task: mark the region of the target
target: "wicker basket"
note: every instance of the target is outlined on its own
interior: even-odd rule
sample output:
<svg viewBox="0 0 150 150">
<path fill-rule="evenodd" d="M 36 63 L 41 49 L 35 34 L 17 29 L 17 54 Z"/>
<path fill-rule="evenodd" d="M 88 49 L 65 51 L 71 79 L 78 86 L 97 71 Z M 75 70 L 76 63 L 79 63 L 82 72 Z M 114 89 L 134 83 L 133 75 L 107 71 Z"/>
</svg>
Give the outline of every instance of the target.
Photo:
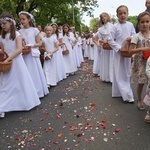
<svg viewBox="0 0 150 150">
<path fill-rule="evenodd" d="M 12 60 L 8 62 L 4 63 L 3 61 L 8 58 L 8 54 L 7 53 L 3 51 L 4 52 L 0 53 L 3 54 L 4 58 L 2 60 L 1 58 L 0 65 L 0 72 L 5 72 L 10 70 L 12 65 Z M 3 55 L 1 55 L 1 56 L 2 56 Z"/>
<path fill-rule="evenodd" d="M 94 44 L 91 44 L 91 47 L 94 47 Z"/>
<path fill-rule="evenodd" d="M 30 53 L 31 49 L 31 47 L 29 46 L 24 46 L 22 50 L 22 54 L 26 55 Z"/>
<path fill-rule="evenodd" d="M 132 56 L 131 52 L 130 54 L 129 52 L 129 50 L 128 52 L 130 42 L 126 40 L 125 40 L 122 45 L 121 50 L 120 48 L 121 55 L 122 57 L 126 57 L 131 58 Z"/>
<path fill-rule="evenodd" d="M 103 45 L 103 49 L 106 50 L 113 50 L 108 43 L 104 43 Z"/>
<path fill-rule="evenodd" d="M 65 50 L 64 51 L 63 49 L 62 54 L 65 55 L 69 54 L 69 50 L 67 49 Z"/>
<path fill-rule="evenodd" d="M 62 53 L 64 55 L 68 55 L 69 54 L 69 50 L 68 50 L 66 45 L 64 45 Z"/>
</svg>

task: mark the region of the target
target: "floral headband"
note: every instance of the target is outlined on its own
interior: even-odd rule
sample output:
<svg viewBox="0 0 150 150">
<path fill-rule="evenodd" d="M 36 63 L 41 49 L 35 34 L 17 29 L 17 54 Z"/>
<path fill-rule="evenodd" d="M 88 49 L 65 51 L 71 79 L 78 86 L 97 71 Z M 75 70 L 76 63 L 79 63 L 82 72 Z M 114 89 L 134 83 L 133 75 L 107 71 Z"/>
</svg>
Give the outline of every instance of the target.
<svg viewBox="0 0 150 150">
<path fill-rule="evenodd" d="M 15 20 L 9 17 L 3 17 L 5 18 L 0 18 L 0 21 L 4 21 L 2 20 L 8 21 L 12 21 L 15 26 L 16 24 Z"/>
<path fill-rule="evenodd" d="M 33 15 L 28 12 L 24 11 L 22 11 L 18 13 L 20 14 L 18 15 L 24 14 L 28 15 L 31 19 L 32 20 L 34 25 L 35 25 L 35 20 Z"/>
<path fill-rule="evenodd" d="M 50 26 L 54 25 L 58 27 L 59 26 L 55 23 L 51 23 Z"/>
<path fill-rule="evenodd" d="M 34 19 L 33 15 L 28 12 L 24 11 L 22 11 L 18 13 L 20 14 L 18 15 L 23 14 L 28 14 L 26 15 L 30 16 L 30 18 L 34 20 Z"/>
</svg>

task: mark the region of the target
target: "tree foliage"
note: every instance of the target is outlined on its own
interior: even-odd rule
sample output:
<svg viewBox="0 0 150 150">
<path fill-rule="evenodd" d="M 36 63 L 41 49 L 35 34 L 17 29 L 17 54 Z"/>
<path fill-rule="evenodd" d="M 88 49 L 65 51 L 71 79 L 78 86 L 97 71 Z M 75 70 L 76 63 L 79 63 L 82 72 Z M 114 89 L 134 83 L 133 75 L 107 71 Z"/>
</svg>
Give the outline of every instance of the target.
<svg viewBox="0 0 150 150">
<path fill-rule="evenodd" d="M 89 27 L 90 31 L 95 31 L 97 24 L 98 26 L 99 18 L 93 18 L 90 20 L 90 23 Z M 131 22 L 132 24 L 133 22 L 134 27 L 136 27 L 137 21 L 137 16 L 128 16 L 127 21 Z M 111 17 L 112 23 L 115 23 L 117 21 L 117 17 L 116 19 L 115 17 L 110 15 Z"/>
<path fill-rule="evenodd" d="M 98 26 L 99 22 L 99 18 L 93 18 L 90 20 L 90 24 L 89 29 L 91 31 L 95 31 Z"/>
<path fill-rule="evenodd" d="M 86 12 L 88 16 L 92 16 L 92 13 L 94 9 L 94 7 L 98 7 L 97 0 L 53 0 L 0 0 L 0 12 L 12 12 L 12 13 L 16 19 L 18 19 L 18 15 L 20 11 L 28 11 L 28 12 L 33 14 L 37 23 L 43 26 L 47 24 L 47 23 L 51 23 L 52 18 L 56 18 L 57 20 L 57 22 L 67 23 L 72 26 L 75 24 L 78 29 L 80 29 L 80 26 L 83 13 L 85 13 Z M 74 13 L 74 17 L 75 23 L 73 23 L 73 11 Z"/>
</svg>

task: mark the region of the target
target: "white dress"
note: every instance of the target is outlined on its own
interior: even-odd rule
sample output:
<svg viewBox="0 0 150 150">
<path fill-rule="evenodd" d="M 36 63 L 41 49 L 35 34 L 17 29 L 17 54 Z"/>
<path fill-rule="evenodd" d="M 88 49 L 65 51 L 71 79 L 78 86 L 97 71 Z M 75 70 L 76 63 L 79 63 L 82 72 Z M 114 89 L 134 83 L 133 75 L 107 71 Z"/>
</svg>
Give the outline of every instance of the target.
<svg viewBox="0 0 150 150">
<path fill-rule="evenodd" d="M 94 60 L 94 43 L 92 39 L 93 38 L 89 38 L 89 48 L 88 59 L 90 60 Z"/>
<path fill-rule="evenodd" d="M 126 58 L 121 56 L 120 52 L 119 48 L 120 49 L 123 42 L 126 38 L 131 36 L 135 34 L 135 30 L 133 24 L 129 22 L 125 21 L 127 22 L 123 24 L 120 24 L 119 22 L 114 25 L 113 31 L 112 35 L 114 35 L 114 37 L 109 39 L 108 43 L 113 47 L 114 53 L 114 68 L 113 75 L 112 92 L 112 97 L 120 97 L 120 95 L 123 99 L 123 101 L 125 101 L 133 98 L 133 93 L 130 84 L 130 75 L 129 75 L 131 67 L 131 58 Z M 115 39 L 115 43 L 114 41 L 113 39 Z"/>
<path fill-rule="evenodd" d="M 66 35 L 63 36 L 63 41 L 66 45 L 67 49 L 69 50 L 69 54 L 65 55 L 63 55 L 65 66 L 66 73 L 75 73 L 73 72 L 77 71 L 77 65 L 76 67 L 75 62 L 72 50 L 72 44 L 71 46 L 72 39 L 70 38 L 73 38 Z"/>
<path fill-rule="evenodd" d="M 22 57 L 22 54 L 19 55 L 13 59 L 11 70 L 3 73 L 0 73 L 0 112 L 19 111 L 27 111 L 37 106 L 41 103 L 38 96 L 32 80 L 27 68 Z M 10 40 L 9 39 L 10 33 L 7 33 L 5 39 L 2 39 L 0 36 L 0 41 L 4 46 L 5 51 L 10 55 L 16 50 L 16 39 L 14 41 Z M 16 33 L 16 38 L 20 35 L 17 31 Z"/>
<path fill-rule="evenodd" d="M 113 51 L 111 50 L 106 50 L 101 47 L 101 58 L 100 63 L 101 67 L 99 68 L 101 68 L 100 73 L 101 71 L 100 78 L 103 81 L 109 82 L 112 82 L 112 77 L 113 73 L 112 75 L 113 61 Z M 111 33 L 113 26 L 114 25 L 109 22 L 106 23 L 106 24 L 102 26 L 98 29 L 98 34 L 99 32 L 100 36 L 99 40 L 106 40 L 107 42 L 110 33 Z"/>
<path fill-rule="evenodd" d="M 80 67 L 81 62 L 80 64 L 79 51 L 78 43 L 77 41 L 73 48 L 73 52 L 72 50 L 74 56 L 76 67 Z"/>
<path fill-rule="evenodd" d="M 77 42 L 78 46 L 79 59 L 80 65 L 83 61 L 84 62 L 83 54 L 82 49 L 82 41 L 81 37 L 78 37 L 78 44 Z"/>
<path fill-rule="evenodd" d="M 57 71 L 58 81 L 60 81 L 64 79 L 66 79 L 66 72 L 65 68 L 64 59 L 62 54 L 62 50 L 60 46 L 59 47 L 58 51 L 55 52 L 56 58 L 56 67 Z M 60 33 L 58 37 L 58 39 L 62 39 L 62 34 Z M 56 34 L 51 35 L 56 38 L 57 40 L 57 38 Z M 59 45 L 59 40 L 58 43 Z"/>
<path fill-rule="evenodd" d="M 54 54 L 53 52 L 53 54 L 52 58 L 48 60 L 44 60 L 43 69 L 46 79 L 47 85 L 56 86 L 58 81 L 59 81 L 57 73 L 57 69 L 56 58 L 57 57 L 55 52 Z M 54 47 L 55 43 L 58 43 L 57 39 L 53 36 L 49 37 L 46 37 L 42 39 L 42 43 L 44 43 L 46 51 L 49 53 L 54 50 Z"/>
<path fill-rule="evenodd" d="M 31 48 L 31 52 L 29 54 L 25 55 L 23 55 L 24 60 L 26 65 L 28 69 L 34 84 L 36 88 L 37 94 L 38 92 L 39 97 L 43 97 L 43 96 L 48 94 L 49 92 L 47 86 L 46 81 L 43 70 L 41 65 L 40 58 L 40 53 L 38 48 L 37 47 L 35 48 Z M 34 44 L 36 43 L 35 38 L 35 37 L 39 32 L 40 31 L 36 28 L 31 27 L 27 29 L 22 29 L 18 31 L 20 32 L 22 37 L 25 39 L 27 45 L 28 44 Z"/>
<path fill-rule="evenodd" d="M 89 39 L 85 39 L 85 45 L 84 49 L 85 47 L 84 52 L 84 58 L 88 58 L 89 54 L 88 55 L 89 51 L 89 45 L 88 47 L 89 42 Z"/>
<path fill-rule="evenodd" d="M 98 45 L 94 44 L 94 56 L 93 69 L 93 74 L 100 75 L 100 65 L 101 53 L 101 49 L 96 46 Z M 98 31 L 94 36 L 94 37 L 98 37 Z"/>
</svg>

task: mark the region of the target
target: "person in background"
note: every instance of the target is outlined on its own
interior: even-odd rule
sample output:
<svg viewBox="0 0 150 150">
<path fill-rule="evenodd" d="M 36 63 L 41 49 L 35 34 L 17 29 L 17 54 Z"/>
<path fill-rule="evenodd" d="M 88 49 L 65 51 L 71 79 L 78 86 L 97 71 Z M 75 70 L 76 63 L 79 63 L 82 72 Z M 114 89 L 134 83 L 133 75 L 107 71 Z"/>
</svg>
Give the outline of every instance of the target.
<svg viewBox="0 0 150 150">
<path fill-rule="evenodd" d="M 40 26 L 37 27 L 40 32 L 39 33 L 40 38 L 42 41 L 42 37 L 43 38 L 47 35 L 45 34 L 47 33 L 43 32 L 42 26 L 38 25 Z"/>
<path fill-rule="evenodd" d="M 77 66 L 76 66 L 73 54 L 72 43 L 74 42 L 74 38 L 70 31 L 69 30 L 70 28 L 68 24 L 64 24 L 63 27 L 63 35 L 62 40 L 64 44 L 63 48 L 62 48 L 63 50 L 67 49 L 69 50 L 69 54 L 65 55 L 63 55 L 65 67 L 66 72 L 67 76 L 72 75 L 74 75 L 77 70 Z"/>
<path fill-rule="evenodd" d="M 58 32 L 59 34 L 63 34 L 63 24 L 62 23 L 58 23 Z"/>
<path fill-rule="evenodd" d="M 150 0 L 146 0 L 145 4 L 146 8 L 145 12 L 146 11 L 150 13 Z"/>
<path fill-rule="evenodd" d="M 61 48 L 64 44 L 62 40 L 62 33 L 59 33 L 58 31 L 58 27 L 56 23 L 52 23 L 51 25 L 53 29 L 53 33 L 52 36 L 56 38 L 58 42 L 58 45 L 59 49 L 55 52 L 56 58 L 56 65 L 57 69 L 56 67 L 57 71 L 58 81 L 60 81 L 64 79 L 66 79 L 66 74 L 64 61 L 62 52 L 62 48 Z"/>
</svg>

